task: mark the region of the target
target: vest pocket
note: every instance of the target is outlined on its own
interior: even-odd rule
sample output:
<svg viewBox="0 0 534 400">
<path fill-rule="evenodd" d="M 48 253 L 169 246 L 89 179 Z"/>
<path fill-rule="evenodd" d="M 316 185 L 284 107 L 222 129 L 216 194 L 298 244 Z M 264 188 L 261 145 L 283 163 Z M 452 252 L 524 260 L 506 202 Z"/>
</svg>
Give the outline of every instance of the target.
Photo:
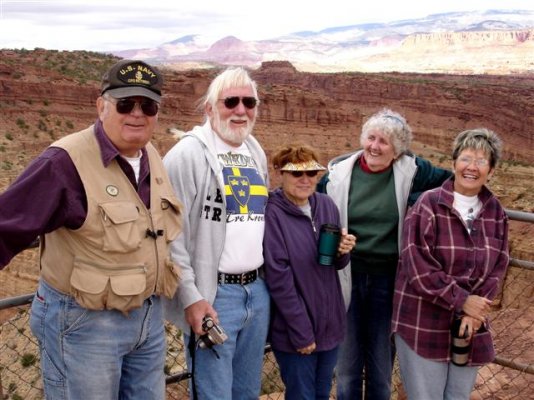
<svg viewBox="0 0 534 400">
<path fill-rule="evenodd" d="M 168 195 L 162 195 L 161 198 L 161 208 L 163 212 L 163 222 L 165 226 L 165 238 L 169 243 L 177 237 L 181 230 L 181 214 L 182 206 L 176 197 Z"/>
<path fill-rule="evenodd" d="M 70 281 L 73 296 L 82 307 L 93 310 L 114 309 L 122 311 L 127 311 L 131 309 L 140 307 L 145 299 L 144 293 L 146 288 L 146 269 L 144 264 L 112 265 L 100 264 L 79 259 L 75 259 Z"/>
<path fill-rule="evenodd" d="M 103 250 L 111 252 L 126 253 L 140 248 L 142 238 L 138 224 L 136 223 L 139 218 L 139 211 L 133 203 L 125 201 L 119 201 L 115 202 L 98 204 L 101 214 L 104 233 L 103 242 Z"/>
<path fill-rule="evenodd" d="M 164 262 L 164 267 L 162 289 L 162 294 L 168 298 L 172 298 L 178 286 L 180 276 L 180 272 L 179 268 L 170 258 L 166 258 Z"/>
</svg>

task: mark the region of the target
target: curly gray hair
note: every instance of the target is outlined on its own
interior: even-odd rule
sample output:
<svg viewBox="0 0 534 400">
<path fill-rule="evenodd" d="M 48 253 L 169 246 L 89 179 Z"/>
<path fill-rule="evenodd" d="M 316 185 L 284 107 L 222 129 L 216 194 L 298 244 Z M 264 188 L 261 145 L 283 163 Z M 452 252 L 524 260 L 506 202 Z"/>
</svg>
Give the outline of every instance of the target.
<svg viewBox="0 0 534 400">
<path fill-rule="evenodd" d="M 406 121 L 406 119 L 398 113 L 384 107 L 383 109 L 372 115 L 365 123 L 362 128 L 362 132 L 360 138 L 360 143 L 363 148 L 366 139 L 371 131 L 377 130 L 383 133 L 390 141 L 393 147 L 395 156 L 396 157 L 408 151 L 413 137 L 411 128 Z"/>
</svg>

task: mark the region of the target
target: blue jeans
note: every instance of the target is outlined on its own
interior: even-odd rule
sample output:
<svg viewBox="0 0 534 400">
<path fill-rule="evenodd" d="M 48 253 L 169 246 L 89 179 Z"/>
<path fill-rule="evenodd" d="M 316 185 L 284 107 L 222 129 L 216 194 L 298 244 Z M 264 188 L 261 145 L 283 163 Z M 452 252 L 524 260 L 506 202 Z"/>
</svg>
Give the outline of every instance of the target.
<svg viewBox="0 0 534 400">
<path fill-rule="evenodd" d="M 127 316 L 117 310 L 91 311 L 80 307 L 72 297 L 58 292 L 41 280 L 31 307 L 30 326 L 39 343 L 45 398 L 52 400 L 89 400 L 138 399 L 163 400 L 165 396 L 164 366 L 166 351 L 166 346 L 161 303 L 159 297 L 153 296 L 145 301 L 142 307 L 131 311 Z"/>
<path fill-rule="evenodd" d="M 475 383 L 478 370 L 478 367 L 461 366 L 457 366 L 451 363 L 434 361 L 423 358 L 413 351 L 399 335 L 395 335 L 395 339 L 401 374 L 402 381 L 406 394 L 410 400 L 425 400 L 432 399 L 455 400 L 469 400 L 472 391 Z"/>
<path fill-rule="evenodd" d="M 212 347 L 216 352 L 211 349 L 197 347 L 194 356 L 194 371 L 191 362 L 191 356 L 188 351 L 188 360 L 189 370 L 194 372 L 193 378 L 199 400 L 250 400 L 258 398 L 261 388 L 261 383 L 263 360 L 269 321 L 270 299 L 264 280 L 260 278 L 252 283 L 246 285 L 232 284 L 223 284 L 218 286 L 216 297 L 213 306 L 218 314 L 220 324 L 229 337 L 223 344 Z M 189 343 L 189 336 L 185 336 L 185 344 Z"/>
<path fill-rule="evenodd" d="M 351 302 L 347 314 L 347 333 L 339 351 L 340 354 L 336 368 L 337 388 L 337 400 L 362 400 L 363 396 L 363 372 L 365 368 L 365 400 L 389 400 L 391 395 L 391 380 L 395 351 L 390 335 L 391 330 L 392 302 L 395 276 L 358 273 L 353 275 L 352 280 Z"/>
<path fill-rule="evenodd" d="M 337 359 L 338 347 L 331 350 L 318 352 L 307 355 L 279 351 L 273 350 L 280 369 L 281 376 L 285 386 L 285 400 L 291 400 L 299 399 L 304 400 L 328 400 L 330 397 L 330 391 L 332 386 L 333 372 Z"/>
</svg>

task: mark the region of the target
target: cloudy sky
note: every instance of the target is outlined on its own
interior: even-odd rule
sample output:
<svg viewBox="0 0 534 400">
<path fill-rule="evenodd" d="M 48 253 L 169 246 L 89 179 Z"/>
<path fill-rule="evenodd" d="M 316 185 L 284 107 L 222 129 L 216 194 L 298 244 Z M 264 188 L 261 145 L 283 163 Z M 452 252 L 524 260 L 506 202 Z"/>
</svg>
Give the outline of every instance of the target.
<svg viewBox="0 0 534 400">
<path fill-rule="evenodd" d="M 534 10 L 534 2 L 530 0 L 373 0 L 369 1 L 345 0 L 309 1 L 288 0 L 240 1 L 210 0 L 50 0 L 0 0 L 0 48 L 22 48 L 31 49 L 38 47 L 49 49 L 107 51 L 137 48 L 154 47 L 187 35 L 202 35 L 207 42 L 211 43 L 226 36 L 232 35 L 242 40 L 255 40 L 272 38 L 299 31 L 319 31 L 326 28 L 351 25 L 370 22 L 388 22 L 410 18 L 420 18 L 435 13 L 494 9 L 521 10 Z"/>
</svg>

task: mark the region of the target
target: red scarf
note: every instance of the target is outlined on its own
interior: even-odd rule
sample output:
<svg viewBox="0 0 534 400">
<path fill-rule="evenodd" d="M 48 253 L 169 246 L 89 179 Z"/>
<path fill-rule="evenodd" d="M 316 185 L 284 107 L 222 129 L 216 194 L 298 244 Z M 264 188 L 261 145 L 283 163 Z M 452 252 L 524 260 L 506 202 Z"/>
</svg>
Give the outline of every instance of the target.
<svg viewBox="0 0 534 400">
<path fill-rule="evenodd" d="M 383 172 L 392 166 L 391 165 L 391 164 L 385 168 L 381 170 L 377 171 L 372 171 L 369 167 L 367 163 L 364 155 L 362 153 L 362 156 L 360 158 L 360 169 L 366 173 L 374 174 Z"/>
</svg>

